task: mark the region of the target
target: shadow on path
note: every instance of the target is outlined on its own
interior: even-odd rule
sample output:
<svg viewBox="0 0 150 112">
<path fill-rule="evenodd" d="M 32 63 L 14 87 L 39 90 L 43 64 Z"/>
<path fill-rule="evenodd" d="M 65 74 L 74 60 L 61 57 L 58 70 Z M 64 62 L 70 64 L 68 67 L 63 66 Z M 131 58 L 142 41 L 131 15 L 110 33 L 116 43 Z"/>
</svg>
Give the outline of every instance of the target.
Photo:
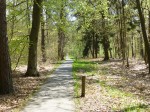
<svg viewBox="0 0 150 112">
<path fill-rule="evenodd" d="M 24 109 L 22 112 L 74 112 L 73 92 L 73 85 L 72 68 L 72 63 L 73 61 L 69 59 L 67 59 L 61 66 L 57 68 L 55 72 L 50 76 L 49 77 L 45 83 L 41 88 L 38 93 L 36 93 L 34 97 L 30 99 L 29 103 Z"/>
</svg>

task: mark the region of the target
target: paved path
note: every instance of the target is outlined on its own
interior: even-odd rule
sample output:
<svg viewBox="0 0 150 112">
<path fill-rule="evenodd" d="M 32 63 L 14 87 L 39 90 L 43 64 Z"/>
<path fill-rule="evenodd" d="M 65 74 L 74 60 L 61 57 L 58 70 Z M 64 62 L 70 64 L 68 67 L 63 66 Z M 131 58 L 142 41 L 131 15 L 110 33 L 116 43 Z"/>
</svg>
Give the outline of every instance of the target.
<svg viewBox="0 0 150 112">
<path fill-rule="evenodd" d="M 73 85 L 72 68 L 72 63 L 73 61 L 69 59 L 68 59 L 51 75 L 50 76 L 46 82 L 41 88 L 39 92 L 30 100 L 28 105 L 24 108 L 22 112 L 73 112 L 75 111 L 73 99 Z"/>
</svg>

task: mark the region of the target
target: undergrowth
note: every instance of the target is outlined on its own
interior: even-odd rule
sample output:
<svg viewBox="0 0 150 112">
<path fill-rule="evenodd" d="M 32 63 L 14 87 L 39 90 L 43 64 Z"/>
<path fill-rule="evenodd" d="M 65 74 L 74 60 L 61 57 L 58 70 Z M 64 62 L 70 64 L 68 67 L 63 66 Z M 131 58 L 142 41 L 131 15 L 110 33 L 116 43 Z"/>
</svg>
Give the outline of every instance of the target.
<svg viewBox="0 0 150 112">
<path fill-rule="evenodd" d="M 109 67 L 105 66 L 106 67 L 100 66 L 104 63 L 100 63 L 98 64 L 94 62 L 87 60 L 88 61 L 82 60 L 75 60 L 73 64 L 73 74 L 75 83 L 74 84 L 74 88 L 75 92 L 74 96 L 76 97 L 75 101 L 78 107 L 82 107 L 81 103 L 79 102 L 83 102 L 82 104 L 86 104 L 87 103 L 86 100 L 82 100 L 87 98 L 80 98 L 81 92 L 81 81 L 80 76 L 83 75 L 87 75 L 87 77 L 94 76 L 95 76 L 99 77 L 96 82 L 98 86 L 99 84 L 101 88 L 101 90 L 99 94 L 104 99 L 100 99 L 99 103 L 103 103 L 101 104 L 105 106 L 110 108 L 109 109 L 108 111 L 123 112 L 149 112 L 150 110 L 150 108 L 148 104 L 140 97 L 135 95 L 130 92 L 125 91 L 120 89 L 120 88 L 115 87 L 110 84 L 109 84 L 111 81 L 108 82 L 108 78 L 107 76 L 109 73 L 110 72 Z M 85 111 L 80 109 L 77 111 Z M 120 80 L 124 80 L 123 78 Z M 92 107 L 92 103 L 91 101 L 91 105 Z M 89 83 L 85 84 L 88 85 L 88 84 Z M 113 72 L 112 70 L 111 72 Z M 111 80 L 113 80 L 112 78 Z M 97 105 L 99 105 L 98 103 Z M 88 93 L 88 90 L 87 91 Z"/>
</svg>

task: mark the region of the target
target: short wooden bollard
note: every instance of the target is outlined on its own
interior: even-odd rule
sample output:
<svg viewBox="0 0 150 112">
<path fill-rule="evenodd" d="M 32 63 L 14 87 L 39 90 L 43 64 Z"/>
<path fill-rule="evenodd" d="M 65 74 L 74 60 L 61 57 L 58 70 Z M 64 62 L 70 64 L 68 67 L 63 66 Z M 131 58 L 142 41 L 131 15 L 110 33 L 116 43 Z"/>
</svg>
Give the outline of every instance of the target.
<svg viewBox="0 0 150 112">
<path fill-rule="evenodd" d="M 81 93 L 81 97 L 85 97 L 85 82 L 86 76 L 82 76 L 82 84 Z"/>
</svg>

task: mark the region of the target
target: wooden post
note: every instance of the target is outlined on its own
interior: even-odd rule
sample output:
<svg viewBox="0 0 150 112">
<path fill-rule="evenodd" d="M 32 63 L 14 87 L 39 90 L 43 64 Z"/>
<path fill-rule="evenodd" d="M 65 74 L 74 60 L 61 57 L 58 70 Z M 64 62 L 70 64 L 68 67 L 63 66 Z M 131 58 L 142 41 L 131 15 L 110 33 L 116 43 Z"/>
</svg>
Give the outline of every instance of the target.
<svg viewBox="0 0 150 112">
<path fill-rule="evenodd" d="M 86 76 L 82 76 L 82 84 L 81 93 L 81 97 L 85 97 L 85 82 Z"/>
</svg>

